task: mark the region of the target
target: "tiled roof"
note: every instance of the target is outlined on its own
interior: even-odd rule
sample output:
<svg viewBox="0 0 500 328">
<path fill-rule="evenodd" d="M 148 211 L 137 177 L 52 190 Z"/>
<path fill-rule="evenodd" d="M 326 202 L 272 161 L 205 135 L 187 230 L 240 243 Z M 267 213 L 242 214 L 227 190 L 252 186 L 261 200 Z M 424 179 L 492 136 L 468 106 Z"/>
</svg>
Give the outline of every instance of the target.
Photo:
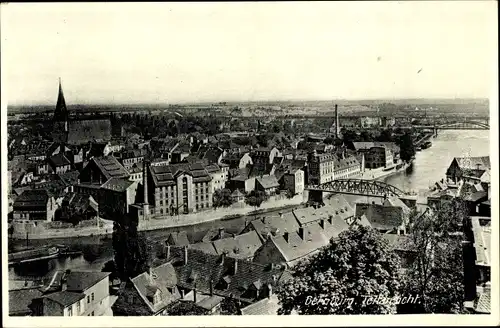
<svg viewBox="0 0 500 328">
<path fill-rule="evenodd" d="M 95 200 L 91 202 L 92 196 L 77 193 L 73 192 L 69 192 L 71 193 L 66 194 L 63 200 L 62 205 L 67 207 L 71 209 L 73 213 L 81 213 L 86 211 L 89 207 L 96 211 L 98 210 Z"/>
<path fill-rule="evenodd" d="M 110 272 L 85 271 L 71 271 L 69 275 L 67 275 L 67 290 L 70 291 L 80 292 L 84 291 L 93 286 L 104 279 L 110 275 Z"/>
<path fill-rule="evenodd" d="M 389 206 L 398 207 L 402 208 L 403 212 L 405 215 L 409 215 L 411 213 L 411 209 L 400 199 L 396 197 L 388 197 L 384 202 L 383 206 L 384 205 Z"/>
<path fill-rule="evenodd" d="M 222 254 L 226 251 L 228 256 L 240 259 L 252 258 L 257 249 L 262 245 L 262 243 L 258 235 L 255 231 L 251 231 L 246 233 L 232 237 L 217 240 L 213 242 L 214 247 L 218 254 Z"/>
<path fill-rule="evenodd" d="M 68 121 L 68 144 L 80 144 L 87 143 L 91 141 L 109 141 L 111 138 L 111 123 L 109 119 L 89 119 L 91 120 L 86 120 Z"/>
<path fill-rule="evenodd" d="M 476 313 L 490 314 L 491 312 L 491 290 L 489 289 L 479 294 L 479 296 L 475 302 L 474 309 Z"/>
<path fill-rule="evenodd" d="M 124 192 L 135 182 L 121 178 L 112 178 L 108 180 L 100 187 L 104 189 L 120 192 Z"/>
<path fill-rule="evenodd" d="M 176 184 L 175 177 L 183 173 L 193 176 L 193 182 L 197 183 L 200 182 L 208 182 L 212 179 L 209 174 L 201 164 L 200 166 L 197 162 L 193 164 L 175 164 L 163 166 L 151 166 L 150 170 L 154 185 L 157 186 L 167 186 Z"/>
<path fill-rule="evenodd" d="M 300 226 L 293 213 L 289 212 L 283 214 L 283 217 L 276 216 L 268 217 L 261 219 L 252 220 L 250 223 L 251 228 L 257 232 L 261 240 L 265 240 L 270 232 L 271 233 L 277 235 L 281 235 L 286 231 L 291 232 L 297 230 Z"/>
<path fill-rule="evenodd" d="M 85 294 L 84 293 L 74 292 L 69 291 L 65 290 L 66 291 L 62 291 L 48 294 L 43 297 L 46 298 L 58 303 L 64 307 L 70 306 L 71 305 L 79 301 L 84 298 L 85 298 Z"/>
<path fill-rule="evenodd" d="M 241 309 L 241 315 L 277 315 L 278 309 L 280 308 L 279 303 L 278 297 L 274 293 L 271 297 L 267 297 L 250 305 L 246 307 Z"/>
<path fill-rule="evenodd" d="M 177 276 L 175 270 L 171 263 L 166 263 L 150 270 L 152 272 L 145 272 L 137 276 L 131 280 L 138 293 L 153 313 L 157 312 L 172 302 L 180 298 L 173 290 L 177 283 Z M 161 301 L 154 303 L 152 298 L 157 292 Z"/>
<path fill-rule="evenodd" d="M 205 234 L 202 239 L 203 242 L 210 242 L 219 239 L 233 237 L 233 234 L 227 232 L 218 228 L 214 228 L 209 230 L 208 230 Z"/>
<path fill-rule="evenodd" d="M 29 189 L 23 191 L 16 199 L 13 205 L 14 209 L 40 208 L 42 210 L 46 210 L 48 201 L 50 196 L 47 190 L 43 189 Z"/>
<path fill-rule="evenodd" d="M 9 315 L 30 315 L 32 311 L 29 307 L 34 298 L 38 298 L 42 296 L 42 292 L 35 288 L 28 288 L 30 289 L 9 290 L 9 301 L 8 305 L 9 309 Z"/>
<path fill-rule="evenodd" d="M 178 232 L 171 232 L 167 238 L 167 244 L 175 246 L 183 246 L 188 245 L 190 244 L 186 231 L 182 231 Z"/>
<path fill-rule="evenodd" d="M 255 301 L 255 295 L 248 293 L 254 288 L 260 288 L 261 296 L 269 284 L 275 290 L 284 272 L 283 268 L 270 266 L 270 265 L 265 266 L 253 262 L 238 260 L 223 256 L 211 255 L 198 250 L 188 249 L 188 258 L 187 265 L 183 264 L 182 260 L 184 251 L 181 247 L 172 253 L 177 253 L 176 257 L 182 261 L 173 262 L 178 276 L 178 286 L 185 288 L 192 289 L 196 288 L 200 293 L 208 293 L 210 290 L 210 283 L 212 280 L 213 294 L 226 297 L 231 296 L 249 303 Z"/>
<path fill-rule="evenodd" d="M 375 204 L 357 203 L 356 206 L 356 217 L 360 217 L 364 214 L 374 229 L 379 229 L 390 230 L 399 227 L 403 222 L 403 211 L 401 207 L 387 206 Z"/>
<path fill-rule="evenodd" d="M 279 184 L 277 180 L 275 175 L 268 175 L 270 176 L 257 177 L 256 180 L 264 189 L 267 189 L 279 187 Z"/>
<path fill-rule="evenodd" d="M 125 168 L 121 165 L 115 157 L 111 156 L 106 156 L 102 157 L 95 157 L 90 160 L 95 162 L 95 163 L 105 176 L 107 179 L 116 178 L 128 178 L 129 175 Z"/>
<path fill-rule="evenodd" d="M 296 263 L 305 257 L 317 252 L 320 248 L 326 246 L 329 242 L 331 238 L 337 238 L 340 233 L 349 229 L 349 225 L 344 220 L 338 216 L 329 217 L 318 222 L 311 223 L 304 227 L 300 228 L 296 231 L 290 232 L 286 235 L 272 236 L 270 238 L 287 262 L 291 265 Z"/>
<path fill-rule="evenodd" d="M 474 238 L 474 246 L 476 254 L 476 264 L 479 265 L 490 266 L 491 248 L 491 227 L 485 227 L 480 225 L 479 217 L 471 217 L 470 220 L 471 220 L 472 230 Z"/>
<path fill-rule="evenodd" d="M 455 157 L 455 159 L 461 169 L 491 169 L 490 157 L 488 156 L 483 156 L 481 157 Z"/>
<path fill-rule="evenodd" d="M 197 302 L 196 305 L 202 308 L 207 310 L 211 310 L 216 306 L 221 303 L 224 299 L 225 298 L 220 296 L 214 295 L 210 296 L 209 296 L 202 299 Z"/>
<path fill-rule="evenodd" d="M 191 244 L 188 246 L 191 250 L 192 249 L 203 251 L 210 254 L 217 255 L 219 255 L 214 247 L 213 242 L 200 242 L 198 243 Z"/>
<path fill-rule="evenodd" d="M 49 157 L 48 161 L 57 167 L 61 166 L 70 165 L 71 163 L 65 155 L 61 153 L 59 153 L 50 157 Z"/>
</svg>

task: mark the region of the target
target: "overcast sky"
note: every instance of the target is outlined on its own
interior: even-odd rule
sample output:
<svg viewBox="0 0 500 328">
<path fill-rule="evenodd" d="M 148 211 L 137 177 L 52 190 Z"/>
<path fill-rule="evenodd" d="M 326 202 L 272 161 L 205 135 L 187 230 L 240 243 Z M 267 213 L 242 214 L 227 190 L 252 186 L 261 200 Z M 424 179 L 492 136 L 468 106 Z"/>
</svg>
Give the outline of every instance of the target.
<svg viewBox="0 0 500 328">
<path fill-rule="evenodd" d="M 490 97 L 497 40 L 496 2 L 467 1 L 423 2 L 410 1 L 406 2 L 302 3 L 164 3 L 142 4 L 131 3 L 109 4 L 2 4 L 2 73 L 9 104 L 56 103 L 58 77 L 62 78 L 67 103 L 173 103 L 180 102 L 307 99 L 315 100 L 388 98 L 453 97 Z"/>
</svg>

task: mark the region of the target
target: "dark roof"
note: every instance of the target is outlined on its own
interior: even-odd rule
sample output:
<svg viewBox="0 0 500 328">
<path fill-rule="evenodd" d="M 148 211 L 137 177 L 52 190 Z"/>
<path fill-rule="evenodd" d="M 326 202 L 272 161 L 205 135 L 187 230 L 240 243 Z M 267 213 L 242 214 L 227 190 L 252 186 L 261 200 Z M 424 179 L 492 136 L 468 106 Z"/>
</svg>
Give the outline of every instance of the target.
<svg viewBox="0 0 500 328">
<path fill-rule="evenodd" d="M 30 289 L 9 290 L 9 301 L 8 305 L 9 309 L 9 315 L 30 315 L 32 311 L 29 307 L 33 299 L 38 298 L 43 294 L 36 288 L 28 288 Z"/>
<path fill-rule="evenodd" d="M 18 208 L 21 209 L 33 208 L 38 208 L 42 210 L 46 210 L 47 204 L 50 196 L 47 190 L 43 189 L 29 189 L 22 192 L 16 199 L 13 205 L 14 209 Z"/>
<path fill-rule="evenodd" d="M 403 222 L 403 211 L 401 207 L 378 205 L 380 204 L 376 204 L 356 203 L 356 217 L 362 217 L 364 214 L 374 229 L 379 229 L 388 230 L 396 228 L 400 226 Z"/>
<path fill-rule="evenodd" d="M 111 123 L 109 119 L 86 119 L 84 120 L 77 120 L 68 122 L 68 144 L 82 144 L 87 143 L 93 141 L 109 141 L 111 138 Z"/>
<path fill-rule="evenodd" d="M 77 170 L 71 170 L 73 171 L 68 171 L 64 173 L 60 174 L 58 174 L 59 178 L 68 186 L 76 185 L 78 183 L 78 179 L 79 173 Z"/>
<path fill-rule="evenodd" d="M 267 189 L 279 187 L 279 184 L 277 180 L 275 175 L 269 175 L 267 176 L 257 177 L 256 180 L 264 189 Z"/>
<path fill-rule="evenodd" d="M 120 192 L 124 192 L 135 182 L 121 178 L 111 178 L 100 187 L 105 189 Z"/>
<path fill-rule="evenodd" d="M 265 240 L 268 234 L 271 233 L 275 235 L 282 235 L 285 231 L 290 232 L 297 230 L 300 226 L 292 212 L 283 214 L 283 217 L 276 216 L 253 220 L 250 223 L 250 227 L 257 232 L 262 240 Z"/>
<path fill-rule="evenodd" d="M 58 303 L 64 307 L 70 306 L 71 305 L 79 301 L 84 298 L 85 298 L 85 294 L 83 293 L 73 292 L 65 290 L 66 291 L 62 291 L 48 294 L 43 297 L 46 298 Z"/>
<path fill-rule="evenodd" d="M 84 271 L 71 271 L 69 275 L 67 275 L 67 290 L 70 291 L 80 292 L 84 291 L 93 286 L 104 279 L 110 275 L 110 272 Z"/>
<path fill-rule="evenodd" d="M 186 164 L 176 164 L 164 166 L 151 166 L 150 170 L 154 185 L 157 186 L 162 186 L 175 185 L 176 183 L 175 178 L 180 174 L 184 173 L 193 176 L 193 183 L 204 182 L 208 182 L 212 179 L 206 169 L 201 165 L 197 163 L 191 164 L 184 163 Z"/>
<path fill-rule="evenodd" d="M 74 213 L 82 213 L 86 211 L 91 208 L 95 211 L 98 210 L 96 201 L 92 202 L 90 200 L 92 196 L 77 193 L 73 192 L 69 192 L 64 198 L 62 204 L 64 206 L 71 210 Z"/>
<path fill-rule="evenodd" d="M 61 153 L 59 153 L 50 157 L 49 157 L 48 161 L 56 167 L 68 165 L 72 164 L 71 163 L 65 155 Z"/>
<path fill-rule="evenodd" d="M 95 157 L 91 159 L 98 167 L 102 172 L 107 179 L 116 178 L 128 178 L 129 175 L 125 168 L 124 168 L 114 156 L 105 156 L 101 157 Z"/>
<path fill-rule="evenodd" d="M 246 302 L 255 302 L 254 296 L 248 293 L 250 289 L 255 288 L 265 289 L 269 284 L 275 290 L 284 272 L 284 268 L 280 267 L 273 267 L 252 262 L 235 259 L 218 255 L 212 255 L 202 251 L 188 248 L 188 260 L 186 265 L 183 264 L 184 248 L 174 248 L 173 255 L 177 260 L 173 262 L 177 274 L 179 287 L 190 289 L 194 289 L 195 285 L 197 290 L 201 293 L 208 293 L 210 290 L 210 281 L 212 281 L 213 290 L 215 295 L 227 297 L 231 295 L 233 298 L 242 300 Z"/>
</svg>

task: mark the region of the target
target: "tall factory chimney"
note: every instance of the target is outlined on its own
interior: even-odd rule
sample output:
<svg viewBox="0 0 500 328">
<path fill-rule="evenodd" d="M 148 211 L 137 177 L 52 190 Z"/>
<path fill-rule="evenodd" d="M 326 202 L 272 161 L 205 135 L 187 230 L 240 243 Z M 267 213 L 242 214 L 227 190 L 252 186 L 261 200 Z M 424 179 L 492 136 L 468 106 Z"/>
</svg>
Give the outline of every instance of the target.
<svg viewBox="0 0 500 328">
<path fill-rule="evenodd" d="M 336 103 L 335 106 L 335 139 L 338 139 L 339 137 L 340 130 L 339 128 L 339 124 L 338 107 Z"/>
</svg>

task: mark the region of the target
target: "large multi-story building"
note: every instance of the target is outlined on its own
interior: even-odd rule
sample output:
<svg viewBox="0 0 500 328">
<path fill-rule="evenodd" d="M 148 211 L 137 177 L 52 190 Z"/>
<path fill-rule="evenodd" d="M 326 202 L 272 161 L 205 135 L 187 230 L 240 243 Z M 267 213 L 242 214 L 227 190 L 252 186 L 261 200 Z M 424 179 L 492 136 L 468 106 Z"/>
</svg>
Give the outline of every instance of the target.
<svg viewBox="0 0 500 328">
<path fill-rule="evenodd" d="M 176 164 L 165 166 L 151 166 L 148 170 L 148 202 L 155 209 L 151 211 L 156 215 L 167 215 L 186 214 L 212 208 L 212 199 L 213 191 L 211 174 L 200 164 Z"/>
<path fill-rule="evenodd" d="M 372 142 L 354 142 L 353 144 L 354 148 L 358 154 L 364 154 L 365 166 L 366 168 L 371 169 L 382 167 L 390 167 L 394 166 L 395 162 L 395 156 L 399 151 L 399 147 L 398 147 L 392 143 Z"/>
<path fill-rule="evenodd" d="M 309 155 L 307 167 L 308 171 L 308 184 L 317 185 L 332 181 L 334 180 L 334 169 L 337 158 L 334 153 L 330 153 L 318 154 L 314 152 Z"/>
</svg>

